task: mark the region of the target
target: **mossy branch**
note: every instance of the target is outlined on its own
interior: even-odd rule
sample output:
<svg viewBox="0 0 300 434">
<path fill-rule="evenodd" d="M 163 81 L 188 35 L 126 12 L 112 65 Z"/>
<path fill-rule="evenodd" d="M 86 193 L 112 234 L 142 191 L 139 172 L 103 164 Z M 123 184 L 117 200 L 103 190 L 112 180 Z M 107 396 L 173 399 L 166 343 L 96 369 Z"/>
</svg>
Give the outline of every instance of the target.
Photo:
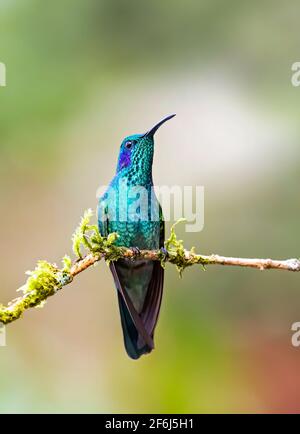
<svg viewBox="0 0 300 434">
<path fill-rule="evenodd" d="M 72 282 L 75 276 L 103 259 L 108 263 L 124 257 L 131 260 L 142 259 L 154 261 L 160 261 L 163 268 L 167 262 L 176 265 L 181 276 L 185 268 L 195 265 L 200 265 L 204 270 L 206 265 L 224 265 L 256 268 L 261 270 L 272 269 L 300 272 L 300 259 L 281 260 L 236 258 L 216 255 L 201 255 L 196 253 L 194 247 L 189 251 L 184 248 L 182 240 L 178 240 L 175 230 L 176 224 L 172 226 L 170 236 L 165 242 L 165 247 L 160 250 L 140 250 L 115 246 L 119 234 L 113 233 L 106 237 L 102 237 L 97 226 L 89 224 L 93 214 L 91 210 L 87 210 L 84 215 L 72 238 L 73 242 L 73 251 L 78 259 L 74 264 L 69 256 L 64 256 L 62 260 L 63 266 L 60 268 L 45 261 L 39 261 L 34 271 L 27 271 L 28 278 L 25 284 L 19 290 L 23 295 L 15 299 L 6 306 L 0 304 L 0 323 L 7 324 L 20 318 L 25 310 L 34 307 L 43 307 L 47 298 L 54 295 L 65 286 Z"/>
</svg>

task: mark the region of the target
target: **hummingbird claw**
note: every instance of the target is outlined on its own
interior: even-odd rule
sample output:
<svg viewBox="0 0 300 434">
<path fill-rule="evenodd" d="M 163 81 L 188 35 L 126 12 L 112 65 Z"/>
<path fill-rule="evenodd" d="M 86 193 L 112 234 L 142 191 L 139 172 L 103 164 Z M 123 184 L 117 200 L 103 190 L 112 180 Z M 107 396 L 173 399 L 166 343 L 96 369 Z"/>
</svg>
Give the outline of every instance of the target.
<svg viewBox="0 0 300 434">
<path fill-rule="evenodd" d="M 131 250 L 134 255 L 135 256 L 139 256 L 141 252 L 139 248 L 137 247 L 131 247 Z"/>
<path fill-rule="evenodd" d="M 165 257 L 168 257 L 168 252 L 166 248 L 165 247 L 161 247 L 160 251 L 162 252 Z"/>
</svg>

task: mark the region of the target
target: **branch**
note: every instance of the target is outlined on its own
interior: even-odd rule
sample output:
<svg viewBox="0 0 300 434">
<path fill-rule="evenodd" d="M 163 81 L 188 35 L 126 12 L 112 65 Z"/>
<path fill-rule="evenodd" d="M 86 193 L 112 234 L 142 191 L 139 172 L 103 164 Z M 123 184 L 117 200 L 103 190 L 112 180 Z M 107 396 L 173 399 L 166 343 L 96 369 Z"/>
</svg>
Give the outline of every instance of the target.
<svg viewBox="0 0 300 434">
<path fill-rule="evenodd" d="M 175 264 L 181 263 L 184 268 L 197 264 L 202 266 L 211 265 L 216 265 L 235 266 L 253 268 L 261 270 L 273 269 L 291 271 L 296 272 L 300 272 L 300 260 L 296 259 L 279 260 L 267 259 L 260 259 L 227 257 L 213 254 L 211 255 L 204 255 L 196 254 L 190 251 L 184 250 L 184 258 L 179 258 L 177 254 L 169 253 L 166 249 L 165 251 L 159 250 L 142 250 L 138 252 L 132 249 L 122 248 L 122 257 L 128 259 L 142 259 L 154 261 L 161 261 L 162 257 L 162 252 L 165 256 L 165 262 L 169 262 Z M 99 256 L 90 254 L 82 260 L 74 265 L 71 270 L 71 274 L 73 277 L 90 267 L 103 258 L 105 259 L 105 255 Z"/>
<path fill-rule="evenodd" d="M 77 275 L 104 259 L 107 263 L 122 258 L 134 260 L 141 259 L 156 261 L 160 261 L 163 268 L 167 262 L 176 265 L 181 276 L 184 269 L 193 265 L 200 265 L 204 270 L 206 265 L 223 265 L 255 268 L 260 270 L 273 269 L 300 272 L 300 259 L 279 260 L 265 259 L 254 259 L 227 257 L 216 255 L 204 255 L 196 254 L 194 248 L 189 251 L 184 249 L 182 240 L 178 240 L 175 231 L 175 225 L 179 222 L 172 226 L 170 237 L 165 243 L 165 247 L 160 250 L 144 250 L 132 249 L 116 245 L 118 236 L 115 232 L 107 237 L 101 237 L 97 227 L 89 224 L 92 213 L 89 209 L 85 214 L 73 237 L 73 251 L 79 259 L 73 265 L 68 255 L 63 258 L 64 267 L 60 269 L 54 264 L 50 264 L 45 261 L 39 261 L 35 270 L 27 273 L 29 277 L 25 285 L 18 290 L 24 293 L 6 306 L 0 305 L 0 323 L 7 324 L 20 318 L 25 310 L 34 307 L 42 307 L 47 298 L 54 295 L 65 286 L 72 282 Z M 90 252 L 84 258 L 81 253 L 82 246 Z"/>
</svg>

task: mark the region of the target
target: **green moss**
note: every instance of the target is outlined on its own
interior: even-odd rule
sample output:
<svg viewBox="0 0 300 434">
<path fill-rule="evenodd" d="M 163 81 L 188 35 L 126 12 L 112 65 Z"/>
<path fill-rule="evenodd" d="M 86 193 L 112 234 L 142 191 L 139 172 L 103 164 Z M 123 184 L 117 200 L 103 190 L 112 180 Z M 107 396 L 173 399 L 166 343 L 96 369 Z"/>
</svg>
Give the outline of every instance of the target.
<svg viewBox="0 0 300 434">
<path fill-rule="evenodd" d="M 65 255 L 62 260 L 64 266 L 63 271 L 67 273 L 70 272 L 72 264 L 72 261 L 70 257 L 71 256 Z"/>
<path fill-rule="evenodd" d="M 184 270 L 187 266 L 192 265 L 187 263 L 185 255 L 185 250 L 183 245 L 183 241 L 178 239 L 175 230 L 176 225 L 182 222 L 185 222 L 185 219 L 181 218 L 176 223 L 172 225 L 171 229 L 170 236 L 165 242 L 165 248 L 168 253 L 169 263 L 175 264 L 181 278 Z"/>
<path fill-rule="evenodd" d="M 65 285 L 72 281 L 72 277 L 69 270 L 70 262 L 64 257 L 65 268 L 61 270 L 56 267 L 56 265 L 48 263 L 47 261 L 38 261 L 36 268 L 32 271 L 25 273 L 29 276 L 26 282 L 18 291 L 23 293 L 23 296 L 9 304 L 7 307 L 0 305 L 0 322 L 5 324 L 13 321 L 19 318 L 26 309 L 33 307 L 43 307 L 47 298 L 53 295 Z"/>
<path fill-rule="evenodd" d="M 108 264 L 112 261 L 116 261 L 122 257 L 125 250 L 120 247 L 115 246 L 115 243 L 118 238 L 118 233 L 112 233 L 107 236 L 109 237 L 102 237 L 97 226 L 89 224 L 93 214 L 92 210 L 86 210 L 82 219 L 72 238 L 73 242 L 73 251 L 79 260 L 83 258 L 82 252 L 96 254 L 105 256 L 105 259 Z"/>
<path fill-rule="evenodd" d="M 46 261 L 38 261 L 36 268 L 32 271 L 25 273 L 29 276 L 25 284 L 18 291 L 22 292 L 23 296 L 15 300 L 7 306 L 0 305 L 0 322 L 6 324 L 19 318 L 26 309 L 33 307 L 43 307 L 47 298 L 53 295 L 64 286 L 70 283 L 74 279 L 71 273 L 72 261 L 70 257 L 66 255 L 62 258 L 63 268 L 59 269 L 55 264 L 51 264 Z M 72 237 L 73 245 L 73 252 L 79 260 L 86 254 L 92 254 L 100 259 L 103 255 L 107 263 L 118 260 L 124 256 L 126 248 L 116 246 L 115 244 L 118 237 L 118 233 L 111 233 L 106 237 L 102 237 L 97 226 L 89 223 L 94 213 L 89 208 L 84 214 L 78 227 Z M 183 241 L 178 239 L 175 230 L 176 225 L 185 220 L 180 218 L 171 228 L 170 236 L 165 242 L 165 249 L 160 250 L 157 254 L 163 268 L 167 261 L 175 265 L 181 276 L 185 268 L 197 263 L 203 266 L 207 261 L 192 250 L 188 258 L 183 245 Z"/>
</svg>

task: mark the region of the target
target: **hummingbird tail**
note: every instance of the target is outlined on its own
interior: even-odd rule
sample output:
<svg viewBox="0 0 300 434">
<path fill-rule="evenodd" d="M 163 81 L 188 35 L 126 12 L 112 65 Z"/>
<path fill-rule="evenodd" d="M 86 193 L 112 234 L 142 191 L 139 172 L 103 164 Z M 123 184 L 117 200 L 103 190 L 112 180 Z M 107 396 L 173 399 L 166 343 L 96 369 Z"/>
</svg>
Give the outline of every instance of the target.
<svg viewBox="0 0 300 434">
<path fill-rule="evenodd" d="M 129 357 L 135 360 L 139 358 L 144 354 L 150 353 L 154 347 L 145 344 L 140 347 L 138 346 L 139 338 L 139 334 L 137 330 L 122 296 L 118 290 L 118 298 L 121 321 L 123 331 L 124 343 L 127 353 Z"/>
<path fill-rule="evenodd" d="M 125 286 L 121 271 L 126 265 L 125 261 L 121 260 L 120 264 L 113 262 L 110 266 L 118 292 L 118 299 L 125 346 L 128 356 L 133 359 L 137 359 L 143 355 L 151 352 L 154 348 L 153 337 L 156 324 L 158 319 L 162 297 L 164 276 L 164 271 L 159 262 L 153 263 L 151 277 L 146 292 L 142 307 L 138 312 L 134 306 Z M 129 263 L 129 267 L 135 266 Z"/>
</svg>

